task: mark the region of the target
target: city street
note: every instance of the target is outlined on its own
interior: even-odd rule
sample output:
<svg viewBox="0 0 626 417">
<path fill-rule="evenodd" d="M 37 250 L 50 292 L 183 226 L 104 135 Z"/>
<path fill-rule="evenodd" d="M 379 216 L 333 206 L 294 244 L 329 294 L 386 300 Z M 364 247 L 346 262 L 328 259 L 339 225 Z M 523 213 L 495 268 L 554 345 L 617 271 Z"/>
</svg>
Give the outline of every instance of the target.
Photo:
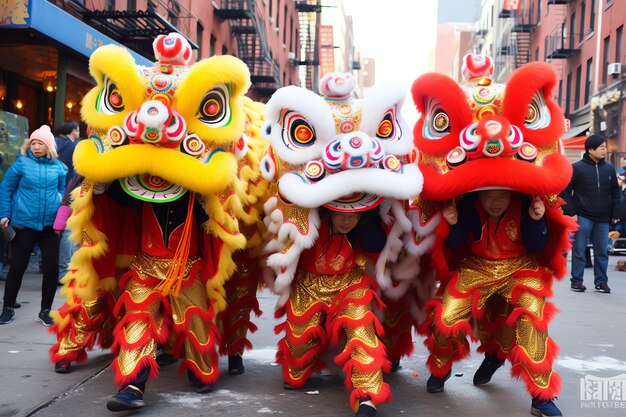
<svg viewBox="0 0 626 417">
<path fill-rule="evenodd" d="M 609 295 L 593 291 L 592 269 L 586 269 L 585 283 L 588 289 L 584 294 L 571 292 L 567 278 L 555 284 L 553 301 L 561 311 L 552 322 L 551 334 L 561 349 L 556 368 L 563 378 L 562 392 L 556 402 L 566 416 L 623 416 L 626 408 L 626 341 L 626 272 L 615 271 L 617 261 L 626 257 L 610 256 L 609 284 L 614 292 Z M 258 294 L 264 315 L 254 321 L 260 330 L 251 338 L 255 348 L 244 356 L 246 371 L 242 376 L 222 375 L 210 394 L 196 394 L 186 378 L 178 377 L 176 364 L 162 369 L 158 379 L 149 381 L 145 398 L 148 405 L 138 413 L 116 413 L 120 415 L 171 416 L 230 416 L 245 417 L 261 415 L 300 416 L 352 416 L 348 401 L 349 395 L 339 374 L 319 375 L 312 378 L 303 390 L 287 391 L 283 389 L 280 367 L 273 363 L 277 338 L 272 331 L 276 321 L 272 318 L 274 298 L 268 291 Z M 48 350 L 55 340 L 36 319 L 40 297 L 40 275 L 30 271 L 26 276 L 18 299 L 22 304 L 13 323 L 0 327 L 0 416 L 22 417 L 26 416 L 49 417 L 88 415 L 92 417 L 113 416 L 105 407 L 107 398 L 116 392 L 110 367 L 111 356 L 107 352 L 92 351 L 88 361 L 74 366 L 72 374 L 56 375 L 48 358 Z M 425 388 L 428 372 L 425 368 L 426 350 L 420 337 L 415 337 L 416 352 L 413 357 L 402 361 L 402 368 L 398 373 L 386 376 L 394 396 L 393 402 L 379 406 L 379 416 L 530 416 L 530 399 L 522 383 L 510 378 L 510 364 L 499 370 L 488 385 L 477 387 L 472 386 L 472 377 L 483 357 L 476 353 L 455 367 L 443 394 L 428 394 Z M 581 391 L 581 380 L 586 377 L 605 378 L 599 382 L 589 382 L 590 391 Z M 222 358 L 219 369 L 226 374 L 226 361 Z M 57 295 L 54 307 L 59 308 L 63 299 Z"/>
</svg>

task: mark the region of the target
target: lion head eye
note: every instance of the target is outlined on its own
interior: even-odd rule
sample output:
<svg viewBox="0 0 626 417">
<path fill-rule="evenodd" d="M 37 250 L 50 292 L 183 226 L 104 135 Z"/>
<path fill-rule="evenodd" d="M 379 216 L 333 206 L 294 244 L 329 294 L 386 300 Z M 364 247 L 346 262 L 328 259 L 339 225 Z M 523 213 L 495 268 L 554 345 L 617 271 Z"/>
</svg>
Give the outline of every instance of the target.
<svg viewBox="0 0 626 417">
<path fill-rule="evenodd" d="M 311 124 L 306 120 L 304 116 L 297 112 L 289 110 L 284 110 L 281 118 L 283 127 L 283 143 L 290 149 L 300 149 L 308 147 L 314 144 L 316 140 L 316 136 L 315 131 Z"/>
<path fill-rule="evenodd" d="M 440 111 L 435 114 L 433 119 L 432 126 L 435 131 L 441 133 L 448 133 L 450 130 L 450 122 L 449 117 L 444 111 Z"/>
<path fill-rule="evenodd" d="M 531 124 L 535 122 L 537 120 L 539 111 L 538 110 L 535 103 L 531 103 L 528 108 L 528 110 L 527 114 L 525 118 L 525 123 L 527 124 Z"/>
<path fill-rule="evenodd" d="M 550 111 L 543 97 L 542 92 L 538 92 L 533 95 L 531 102 L 528 106 L 527 113 L 525 116 L 525 127 L 529 129 L 541 129 L 547 127 L 551 122 L 551 116 Z"/>
<path fill-rule="evenodd" d="M 98 102 L 98 111 L 110 115 L 119 113 L 124 110 L 124 101 L 121 92 L 113 81 L 107 78 L 106 77 L 104 84 L 104 89 L 101 91 Z"/>
<path fill-rule="evenodd" d="M 208 126 L 216 128 L 224 126 L 230 123 L 231 115 L 229 103 L 230 103 L 230 96 L 228 88 L 225 86 L 218 86 L 207 93 L 201 101 L 198 112 L 198 119 Z"/>
</svg>

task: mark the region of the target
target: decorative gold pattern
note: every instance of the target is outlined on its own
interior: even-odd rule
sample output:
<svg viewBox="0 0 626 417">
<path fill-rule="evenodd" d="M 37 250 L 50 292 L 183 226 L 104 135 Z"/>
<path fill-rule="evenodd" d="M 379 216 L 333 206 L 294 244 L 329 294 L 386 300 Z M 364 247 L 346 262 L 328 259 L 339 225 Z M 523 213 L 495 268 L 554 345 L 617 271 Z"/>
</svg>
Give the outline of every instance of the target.
<svg viewBox="0 0 626 417">
<path fill-rule="evenodd" d="M 299 316 L 303 315 L 315 302 L 321 302 L 329 306 L 331 305 L 337 293 L 344 288 L 359 281 L 362 277 L 363 273 L 360 269 L 353 269 L 346 273 L 338 275 L 318 275 L 302 270 L 298 270 L 295 277 L 290 298 L 295 314 Z"/>
<path fill-rule="evenodd" d="M 462 261 L 459 270 L 459 279 L 456 285 L 456 289 L 463 292 L 493 284 L 499 281 L 508 279 L 514 273 L 521 270 L 529 270 L 534 272 L 538 270 L 536 259 L 530 256 L 521 256 L 508 259 L 492 260 L 475 256 L 469 256 Z M 508 285 L 504 281 L 501 285 Z M 517 284 L 515 281 L 510 284 Z"/>
<path fill-rule="evenodd" d="M 144 253 L 139 253 L 132 262 L 131 267 L 134 270 L 142 277 L 153 277 L 160 280 L 164 280 L 170 267 L 173 262 L 171 258 L 166 258 L 151 256 Z M 184 276 L 188 276 L 190 270 L 193 264 L 199 260 L 200 256 L 193 256 L 188 259 L 185 268 Z"/>
<path fill-rule="evenodd" d="M 59 341 L 58 355 L 64 356 L 71 352 L 79 351 L 85 348 L 86 340 L 95 332 L 85 323 L 85 314 L 89 319 L 93 320 L 100 314 L 107 305 L 107 297 L 99 297 L 92 301 L 83 303 L 83 309 L 77 314 L 73 315 L 74 321 L 73 325 L 74 329 L 73 331 L 65 333 Z"/>
<path fill-rule="evenodd" d="M 537 330 L 529 319 L 525 317 L 523 317 L 518 320 L 516 328 L 517 344 L 533 362 L 537 363 L 542 361 L 546 358 L 548 338 L 548 334 Z"/>
<path fill-rule="evenodd" d="M 520 233 L 518 224 L 513 220 L 511 220 L 506 224 L 505 229 L 505 233 L 510 240 L 515 241 L 519 238 Z"/>
<path fill-rule="evenodd" d="M 353 386 L 362 389 L 363 391 L 370 392 L 376 394 L 380 392 L 383 382 L 383 375 L 381 370 L 374 371 L 366 373 L 362 373 L 353 368 L 352 372 L 351 381 Z"/>
<path fill-rule="evenodd" d="M 282 202 L 279 202 L 279 207 L 282 209 L 284 221 L 286 222 L 288 221 L 293 223 L 297 226 L 300 233 L 304 235 L 309 234 L 309 209 L 307 209 L 293 205 L 288 205 Z"/>
</svg>

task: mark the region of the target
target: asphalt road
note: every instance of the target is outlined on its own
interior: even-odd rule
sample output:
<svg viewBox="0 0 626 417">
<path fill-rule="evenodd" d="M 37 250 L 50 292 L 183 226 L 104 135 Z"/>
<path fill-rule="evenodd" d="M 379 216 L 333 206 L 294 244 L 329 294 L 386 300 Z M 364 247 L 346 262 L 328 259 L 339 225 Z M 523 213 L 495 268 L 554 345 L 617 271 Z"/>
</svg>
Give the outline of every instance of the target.
<svg viewBox="0 0 626 417">
<path fill-rule="evenodd" d="M 148 416 L 222 416 L 245 417 L 265 415 L 294 416 L 353 416 L 348 403 L 349 393 L 343 386 L 343 376 L 338 372 L 314 376 L 302 391 L 284 391 L 280 368 L 273 363 L 277 338 L 273 332 L 273 313 L 274 296 L 265 291 L 258 295 L 264 314 L 255 321 L 260 330 L 251 338 L 255 348 L 245 354 L 246 373 L 239 376 L 227 376 L 225 359 L 220 360 L 220 369 L 224 373 L 210 394 L 196 394 L 186 378 L 178 377 L 176 365 L 162 368 L 158 379 L 149 381 L 145 398 L 148 405 L 135 415 Z M 593 292 L 591 269 L 586 270 L 587 293 L 570 292 L 568 279 L 556 284 L 553 301 L 560 310 L 550 328 L 551 335 L 560 346 L 560 355 L 555 367 L 563 378 L 563 387 L 557 403 L 565 416 L 592 416 L 605 417 L 626 415 L 626 334 L 624 330 L 626 319 L 626 272 L 615 271 L 615 262 L 626 257 L 612 256 L 610 260 L 609 283 L 613 291 L 610 295 Z M 134 415 L 130 413 L 112 413 L 106 410 L 106 400 L 117 391 L 109 366 L 112 357 L 107 352 L 93 351 L 88 361 L 74 367 L 74 372 L 66 375 L 55 374 L 48 358 L 48 350 L 55 340 L 36 319 L 40 297 L 40 276 L 31 269 L 26 276 L 18 299 L 24 306 L 16 312 L 16 321 L 0 328 L 0 417 L 15 416 L 59 417 L 88 415 L 92 417 Z M 447 383 L 442 394 L 428 394 L 425 389 L 428 373 L 424 365 L 427 354 L 420 337 L 415 337 L 416 353 L 409 359 L 403 359 L 400 372 L 385 377 L 394 395 L 393 401 L 379 406 L 379 416 L 529 416 L 530 399 L 522 383 L 511 378 L 509 363 L 497 372 L 490 384 L 480 387 L 472 386 L 472 376 L 483 358 L 476 353 L 453 368 L 455 375 Z M 54 307 L 58 308 L 63 300 L 58 295 Z"/>
</svg>

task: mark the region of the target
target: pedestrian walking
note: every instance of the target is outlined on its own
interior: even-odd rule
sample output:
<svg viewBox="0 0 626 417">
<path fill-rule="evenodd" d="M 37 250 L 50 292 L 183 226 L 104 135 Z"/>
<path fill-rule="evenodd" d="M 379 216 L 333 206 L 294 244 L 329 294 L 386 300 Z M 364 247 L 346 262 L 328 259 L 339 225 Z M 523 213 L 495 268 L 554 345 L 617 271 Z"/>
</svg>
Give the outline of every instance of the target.
<svg viewBox="0 0 626 417">
<path fill-rule="evenodd" d="M 15 229 L 15 234 L 11 242 L 12 256 L 4 290 L 3 309 L 0 318 L 0 324 L 8 324 L 14 320 L 14 306 L 30 256 L 35 244 L 39 245 L 43 262 L 43 271 L 41 309 L 37 318 L 46 326 L 52 325 L 53 321 L 49 315 L 55 294 L 58 280 L 59 244 L 59 237 L 52 226 L 64 192 L 67 167 L 57 158 L 56 145 L 50 127 L 43 125 L 32 133 L 21 147 L 21 155 L 6 173 L 0 186 L 0 227 L 6 229 L 10 226 Z"/>
</svg>

